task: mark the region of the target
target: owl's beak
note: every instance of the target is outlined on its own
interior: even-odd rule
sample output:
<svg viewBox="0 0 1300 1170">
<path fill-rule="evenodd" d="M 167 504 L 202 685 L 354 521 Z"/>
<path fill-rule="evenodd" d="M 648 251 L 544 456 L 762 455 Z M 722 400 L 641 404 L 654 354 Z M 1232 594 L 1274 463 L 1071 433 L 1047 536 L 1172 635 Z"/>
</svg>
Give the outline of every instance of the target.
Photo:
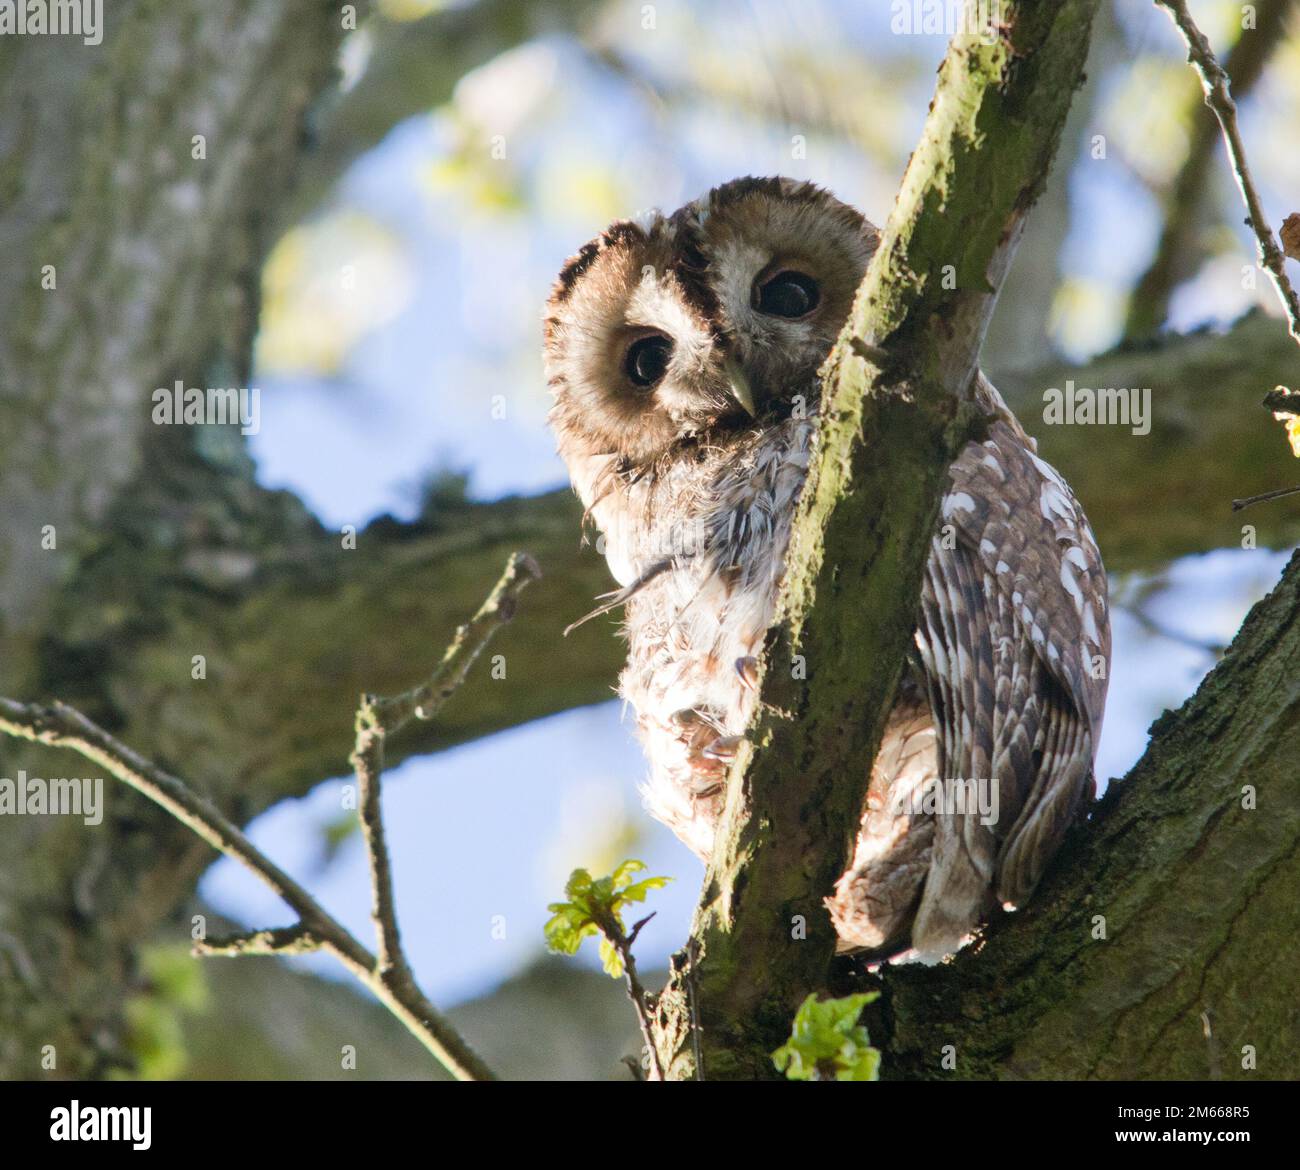
<svg viewBox="0 0 1300 1170">
<path fill-rule="evenodd" d="M 757 413 L 754 396 L 748 379 L 741 365 L 733 357 L 727 357 L 724 363 L 724 367 L 732 395 L 751 417 L 756 417 Z"/>
</svg>

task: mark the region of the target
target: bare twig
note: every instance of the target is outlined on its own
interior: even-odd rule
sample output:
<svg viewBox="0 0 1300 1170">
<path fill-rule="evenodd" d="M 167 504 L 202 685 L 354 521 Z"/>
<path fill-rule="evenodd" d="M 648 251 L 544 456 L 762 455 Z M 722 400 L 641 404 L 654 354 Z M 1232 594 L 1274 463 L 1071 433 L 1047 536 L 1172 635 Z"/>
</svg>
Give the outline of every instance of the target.
<svg viewBox="0 0 1300 1170">
<path fill-rule="evenodd" d="M 301 929 L 320 940 L 320 947 L 334 955 L 458 1078 L 470 1080 L 493 1080 L 493 1075 L 413 984 L 380 979 L 375 958 L 299 884 L 254 846 L 245 834 L 207 800 L 118 741 L 74 709 L 60 702 L 48 707 L 0 698 L 0 732 L 50 746 L 70 748 L 96 763 L 174 816 L 217 850 L 242 864 L 277 894 L 299 915 Z"/>
<path fill-rule="evenodd" d="M 1142 337 L 1157 330 L 1167 319 L 1170 300 L 1175 287 L 1197 270 L 1207 251 L 1198 237 L 1205 217 L 1207 179 L 1215 174 L 1211 159 L 1220 133 L 1213 118 L 1194 118 L 1187 153 L 1175 178 L 1164 193 L 1164 222 L 1154 258 L 1132 289 L 1125 327 L 1125 338 Z M 1223 61 L 1236 100 L 1240 100 L 1258 84 L 1275 50 L 1286 41 L 1286 21 L 1296 0 L 1259 0 L 1254 26 L 1243 31 Z"/>
<path fill-rule="evenodd" d="M 240 933 L 220 938 L 212 938 L 196 941 L 191 952 L 198 956 L 286 955 L 310 953 L 323 948 L 323 941 L 300 924 L 295 926 L 282 928 L 272 928 Z"/>
<path fill-rule="evenodd" d="M 633 1005 L 648 1054 L 652 1079 L 663 1081 L 663 1070 L 654 1040 L 653 1025 L 654 999 L 641 982 L 632 952 L 632 947 L 642 929 L 656 914 L 651 913 L 634 924 L 630 930 L 625 933 L 618 915 L 599 914 L 595 921 L 602 934 L 619 956 L 622 964 L 629 998 Z"/>
<path fill-rule="evenodd" d="M 1251 505 L 1300 493 L 1300 486 L 1289 488 L 1278 489 L 1244 498 L 1234 499 L 1232 503 L 1232 511 L 1239 511 Z"/>
<path fill-rule="evenodd" d="M 369 849 L 382 954 L 386 947 L 387 963 L 371 954 L 295 880 L 257 849 L 243 832 L 206 799 L 117 740 L 73 708 L 59 702 L 47 707 L 0 698 L 0 731 L 21 739 L 75 750 L 157 804 L 218 851 L 244 865 L 297 913 L 299 921 L 293 926 L 198 942 L 193 950 L 199 955 L 268 955 L 323 950 L 332 954 L 361 982 L 460 1080 L 491 1080 L 495 1076 L 420 991 L 402 954 L 392 907 L 391 875 L 378 807 L 378 780 L 382 765 L 382 738 L 418 715 L 429 717 L 454 691 L 493 633 L 513 615 L 519 592 L 540 574 L 532 559 L 517 553 L 483 607 L 458 634 L 428 683 L 394 699 L 363 698 L 358 718 L 358 777 L 365 768 L 362 820 Z M 373 801 L 367 814 L 366 795 Z"/>
<path fill-rule="evenodd" d="M 542 575 L 535 561 L 526 554 L 516 553 L 487 599 L 467 624 L 461 626 L 433 674 L 425 683 L 392 698 L 363 694 L 356 716 L 356 742 L 350 759 L 359 785 L 359 815 L 370 864 L 372 892 L 372 918 L 376 927 L 380 973 L 409 976 L 401 948 L 392 885 L 391 867 L 381 813 L 380 789 L 385 739 L 405 726 L 413 718 L 430 719 L 463 682 L 470 668 L 497 630 L 514 616 L 520 591 Z"/>
<path fill-rule="evenodd" d="M 1229 155 L 1232 170 L 1248 212 L 1248 223 L 1256 237 L 1261 261 L 1272 279 L 1287 316 L 1290 334 L 1300 344 L 1300 300 L 1286 275 L 1284 254 L 1265 216 L 1260 198 L 1252 178 L 1238 126 L 1236 105 L 1231 95 L 1228 76 L 1216 58 L 1207 40 L 1190 15 L 1185 0 L 1154 0 L 1157 5 L 1167 10 L 1188 45 L 1189 59 L 1201 80 L 1206 102 L 1218 120 Z"/>
</svg>

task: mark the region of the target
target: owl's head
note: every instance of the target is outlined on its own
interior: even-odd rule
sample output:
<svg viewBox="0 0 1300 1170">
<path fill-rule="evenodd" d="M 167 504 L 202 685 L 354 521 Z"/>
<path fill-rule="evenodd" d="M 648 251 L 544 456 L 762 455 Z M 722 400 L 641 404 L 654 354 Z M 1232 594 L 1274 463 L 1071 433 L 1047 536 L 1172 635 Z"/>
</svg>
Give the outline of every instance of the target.
<svg viewBox="0 0 1300 1170">
<path fill-rule="evenodd" d="M 648 466 L 680 445 L 745 427 L 788 409 L 793 396 L 816 394 L 816 373 L 844 324 L 879 234 L 859 213 L 815 185 L 782 178 L 742 178 L 726 184 L 666 217 L 657 213 L 639 223 L 620 221 L 582 248 L 562 269 L 547 306 L 545 356 L 547 379 L 555 400 L 551 415 L 564 459 L 612 455 L 627 469 Z"/>
</svg>

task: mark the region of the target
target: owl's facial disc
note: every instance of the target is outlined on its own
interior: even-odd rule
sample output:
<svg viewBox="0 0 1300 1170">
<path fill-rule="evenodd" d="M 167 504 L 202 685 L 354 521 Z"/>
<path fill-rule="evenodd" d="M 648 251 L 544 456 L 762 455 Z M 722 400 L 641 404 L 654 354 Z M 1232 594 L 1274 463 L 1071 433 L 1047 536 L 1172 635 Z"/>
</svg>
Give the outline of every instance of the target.
<svg viewBox="0 0 1300 1170">
<path fill-rule="evenodd" d="M 571 259 L 562 271 L 548 304 L 545 353 L 548 382 L 556 400 L 551 416 L 565 461 L 614 457 L 626 468 L 644 467 L 698 442 L 712 443 L 788 412 L 796 395 L 815 405 L 818 370 L 846 319 L 877 235 L 857 212 L 811 184 L 782 179 L 743 179 L 728 183 L 671 215 L 615 224 Z"/>
<path fill-rule="evenodd" d="M 692 206 L 709 279 L 718 307 L 716 317 L 732 355 L 746 373 L 760 417 L 769 409 L 781 414 L 798 395 L 811 407 L 819 390 L 818 371 L 850 313 L 853 300 L 878 239 L 877 231 L 859 212 L 812 184 L 782 178 L 737 180 L 719 187 Z"/>
<path fill-rule="evenodd" d="M 695 440 L 720 426 L 749 420 L 755 408 L 744 366 L 735 360 L 716 320 L 717 304 L 704 278 L 689 226 L 680 219 L 658 217 L 646 228 L 633 224 L 618 225 L 581 252 L 564 270 L 548 307 L 546 356 L 547 376 L 556 401 L 550 418 L 559 436 L 561 453 L 570 462 L 576 456 L 616 456 L 624 466 L 637 468 L 654 462 L 678 445 Z"/>
</svg>

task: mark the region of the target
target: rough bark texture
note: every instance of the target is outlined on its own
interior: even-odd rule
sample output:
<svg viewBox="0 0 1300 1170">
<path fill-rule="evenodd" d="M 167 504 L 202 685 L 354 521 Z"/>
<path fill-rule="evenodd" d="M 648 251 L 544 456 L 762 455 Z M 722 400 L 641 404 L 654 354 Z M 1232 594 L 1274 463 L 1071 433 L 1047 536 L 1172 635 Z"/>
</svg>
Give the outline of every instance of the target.
<svg viewBox="0 0 1300 1170">
<path fill-rule="evenodd" d="M 52 588 L 71 573 L 82 542 L 101 525 L 119 489 L 143 469 L 141 439 L 153 390 L 184 377 L 187 385 L 239 385 L 257 315 L 258 272 L 268 239 L 268 215 L 287 186 L 307 104 L 331 80 L 342 31 L 336 6 L 320 0 L 251 0 L 225 5 L 140 0 L 106 7 L 104 44 L 93 48 L 72 37 L 7 38 L 0 104 L 0 153 L 5 204 L 0 216 L 9 279 L 0 288 L 0 382 L 4 390 L 0 437 L 0 491 L 7 512 L 0 545 L 1 676 L 6 682 L 26 676 Z M 54 526 L 57 549 L 42 548 L 42 528 Z"/>
<path fill-rule="evenodd" d="M 275 209 L 288 185 L 308 105 L 331 81 L 342 31 L 337 6 L 320 1 L 245 0 L 231 5 L 140 0 L 106 7 L 103 45 L 91 47 L 72 37 L 6 38 L 0 110 L 1 235 L 11 278 L 0 289 L 0 496 L 6 501 L 0 555 L 0 681 L 10 693 L 38 686 L 60 586 L 73 581 L 104 543 L 104 528 L 125 486 L 150 471 L 144 439 L 152 390 L 183 377 L 188 385 L 242 385 L 257 312 L 258 274 Z M 55 1045 L 66 1072 L 89 1071 L 113 1044 L 99 1023 L 112 1015 L 130 957 L 111 938 L 131 932 L 138 905 L 128 894 L 134 881 L 102 882 L 103 870 L 193 853 L 192 844 L 166 839 L 120 848 L 112 830 L 67 842 L 68 829 L 5 817 L 6 878 L 0 890 L 0 943 L 11 977 L 0 986 L 0 1072 L 35 1071 L 42 1045 Z M 41 776 L 44 759 L 5 748 L 5 774 L 24 764 Z"/>
</svg>

